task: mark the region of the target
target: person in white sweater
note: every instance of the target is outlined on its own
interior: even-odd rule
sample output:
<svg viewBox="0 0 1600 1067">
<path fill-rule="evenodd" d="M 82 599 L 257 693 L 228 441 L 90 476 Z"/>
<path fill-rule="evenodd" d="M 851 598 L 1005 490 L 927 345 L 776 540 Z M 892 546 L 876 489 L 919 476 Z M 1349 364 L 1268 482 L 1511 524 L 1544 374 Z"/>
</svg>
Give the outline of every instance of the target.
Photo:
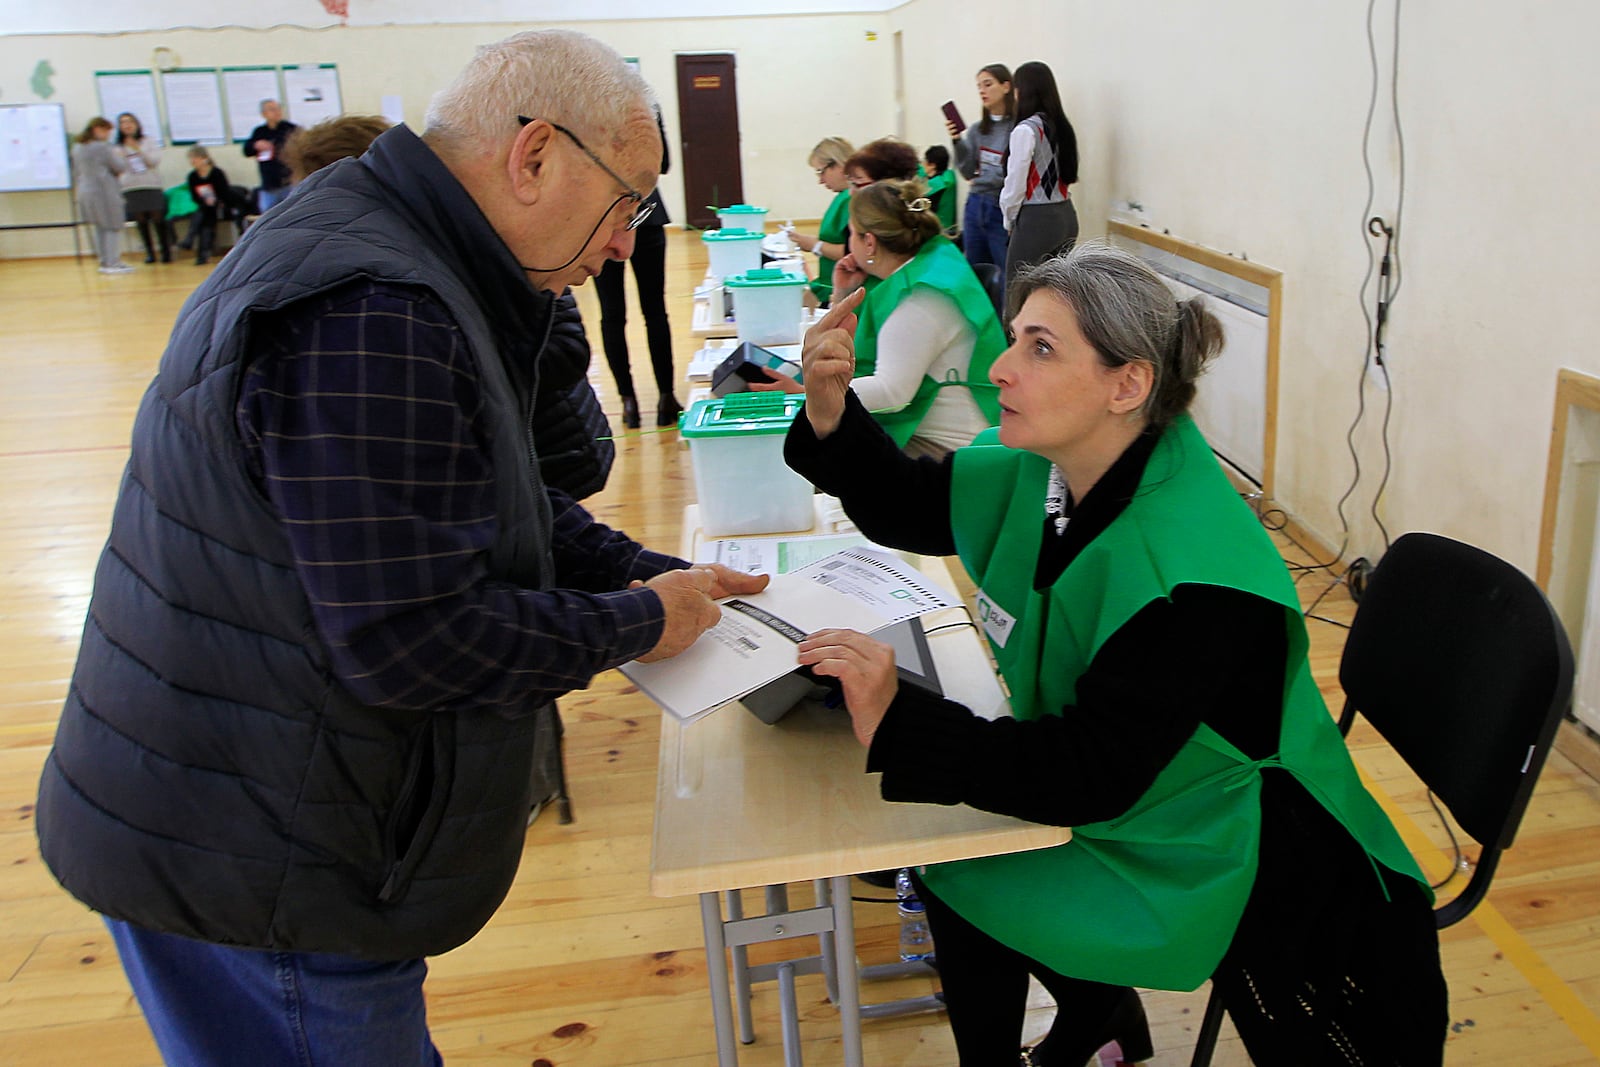
<svg viewBox="0 0 1600 1067">
<path fill-rule="evenodd" d="M 1010 136 L 1006 178 L 998 201 L 1009 237 L 1005 277 L 1009 280 L 1025 267 L 1038 263 L 1072 248 L 1079 231 L 1079 222 L 1069 189 L 1078 179 L 1078 150 L 1075 132 L 1062 107 L 1056 81 L 1050 68 L 1042 62 L 1027 62 L 1018 67 L 1014 76 L 1019 118 Z"/>
<path fill-rule="evenodd" d="M 938 218 L 921 179 L 880 181 L 854 190 L 850 203 L 851 232 L 847 254 L 834 266 L 833 285 L 836 300 L 875 279 L 859 309 L 855 332 L 856 375 L 850 387 L 908 455 L 940 457 L 971 442 L 980 431 L 998 422 L 998 409 L 987 368 L 1006 346 L 1004 332 L 990 298 L 961 252 L 942 233 Z M 785 377 L 774 386 L 800 392 L 802 387 Z"/>
</svg>

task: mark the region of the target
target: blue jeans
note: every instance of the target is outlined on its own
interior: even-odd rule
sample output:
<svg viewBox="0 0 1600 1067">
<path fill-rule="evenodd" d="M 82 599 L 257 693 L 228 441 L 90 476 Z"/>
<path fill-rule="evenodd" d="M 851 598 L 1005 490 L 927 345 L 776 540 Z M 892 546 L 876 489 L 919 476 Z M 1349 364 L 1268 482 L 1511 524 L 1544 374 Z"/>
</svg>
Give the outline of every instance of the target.
<svg viewBox="0 0 1600 1067">
<path fill-rule="evenodd" d="M 257 197 L 257 209 L 259 214 L 264 214 L 272 207 L 287 197 L 293 186 L 283 186 L 275 189 L 260 188 Z"/>
<path fill-rule="evenodd" d="M 1002 272 L 1002 306 L 1004 306 L 1003 291 L 1004 275 L 1009 239 L 997 197 L 981 194 L 969 194 L 965 202 L 962 235 L 964 249 L 968 262 L 975 265 L 984 263 L 996 265 Z"/>
<path fill-rule="evenodd" d="M 422 985 L 427 969 L 424 961 L 372 962 L 339 955 L 269 951 L 218 945 L 152 931 L 106 918 L 124 968 L 167 1067 L 443 1067 L 427 1030 Z"/>
</svg>

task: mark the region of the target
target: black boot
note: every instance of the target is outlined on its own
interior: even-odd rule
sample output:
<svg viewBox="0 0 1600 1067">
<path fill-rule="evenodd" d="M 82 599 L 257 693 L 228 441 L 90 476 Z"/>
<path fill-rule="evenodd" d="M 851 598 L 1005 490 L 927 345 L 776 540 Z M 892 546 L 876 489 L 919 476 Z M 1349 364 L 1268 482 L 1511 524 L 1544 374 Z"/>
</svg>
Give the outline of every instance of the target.
<svg viewBox="0 0 1600 1067">
<path fill-rule="evenodd" d="M 623 416 L 622 416 L 624 428 L 631 429 L 638 429 L 641 424 L 640 414 L 636 397 L 631 395 L 624 395 L 622 398 Z"/>
<path fill-rule="evenodd" d="M 656 423 L 658 427 L 676 426 L 683 409 L 672 393 L 664 393 L 659 399 Z"/>
</svg>

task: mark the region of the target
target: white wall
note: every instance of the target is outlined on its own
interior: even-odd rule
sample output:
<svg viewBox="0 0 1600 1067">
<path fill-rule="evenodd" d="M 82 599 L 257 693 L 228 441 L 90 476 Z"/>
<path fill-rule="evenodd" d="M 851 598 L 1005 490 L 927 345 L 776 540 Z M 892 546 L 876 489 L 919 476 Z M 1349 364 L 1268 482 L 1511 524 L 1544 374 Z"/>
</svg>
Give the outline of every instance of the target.
<svg viewBox="0 0 1600 1067">
<path fill-rule="evenodd" d="M 350 0 L 348 18 L 342 21 L 311 0 L 296 0 L 292 6 L 278 3 L 218 7 L 214 0 L 138 0 L 134 3 L 109 3 L 104 0 L 55 0 L 51 3 L 5 0 L 0 6 L 0 33 L 123 33 L 133 27 L 154 29 L 181 26 L 237 25 L 263 28 L 284 24 L 306 27 L 333 26 L 345 22 L 354 26 L 457 23 L 575 22 L 611 20 L 651 20 L 667 18 L 720 18 L 770 14 L 845 14 L 880 12 L 898 5 L 901 0 L 770 0 L 753 6 L 750 0 L 673 0 L 669 11 L 657 0 L 588 0 L 580 5 L 550 0 L 479 0 L 453 7 L 430 0 Z"/>
<path fill-rule="evenodd" d="M 675 53 L 695 51 L 730 51 L 736 53 L 745 197 L 772 210 L 771 219 L 818 217 L 830 198 L 806 163 L 811 146 L 824 137 L 839 134 L 859 143 L 889 131 L 893 122 L 892 46 L 885 36 L 869 42 L 868 31 L 884 26 L 882 15 L 796 16 L 723 19 L 681 19 L 562 24 L 599 37 L 625 55 L 639 58 L 642 72 L 660 97 L 675 157 L 678 144 Z M 420 130 L 429 99 L 461 69 L 476 46 L 537 26 L 520 24 L 353 27 L 322 31 L 300 29 L 136 32 L 117 35 L 27 35 L 0 37 L 0 103 L 38 102 L 28 83 L 38 62 L 46 59 L 55 70 L 53 102 L 65 103 L 69 129 L 75 131 L 100 110 L 92 79 L 96 70 L 148 68 L 155 48 L 170 47 L 186 66 L 329 62 L 338 64 L 345 110 L 378 114 L 384 94 L 401 94 L 408 124 Z M 66 220 L 71 214 L 66 192 L 0 194 L 0 224 Z M 71 253 L 70 230 L 0 232 L 0 257 Z M 229 145 L 212 152 L 232 178 L 255 183 L 254 164 Z M 671 215 L 683 221 L 682 177 L 676 167 L 660 183 Z M 819 91 L 819 60 L 849 74 L 847 92 Z M 188 171 L 182 148 L 168 148 L 161 168 L 167 184 L 176 184 Z"/>
<path fill-rule="evenodd" d="M 971 76 L 984 63 L 1046 60 L 1056 73 L 1082 149 L 1081 184 L 1073 191 L 1086 233 L 1101 233 L 1112 205 L 1138 199 L 1157 228 L 1285 271 L 1280 402 L 1277 493 L 1312 530 L 1338 544 L 1336 502 L 1354 476 L 1343 438 L 1356 412 L 1365 334 L 1357 293 L 1368 262 L 1362 227 L 1366 185 L 1360 151 L 1370 85 L 1365 4 L 1227 0 L 1201 5 L 1159 0 L 1110 4 L 1088 0 L 1011 0 L 1005 33 L 976 33 L 967 0 L 915 0 L 892 14 L 907 43 L 909 138 L 922 143 L 941 135 L 937 104 L 953 95 L 966 114 L 978 109 Z M 1600 279 L 1592 244 L 1600 230 L 1593 180 L 1600 174 L 1600 78 L 1590 54 L 1600 31 L 1600 6 L 1586 0 L 1551 0 L 1522 7 L 1484 0 L 1429 5 L 1412 0 L 1401 7 L 1398 87 L 1406 156 L 1402 286 L 1388 334 L 1395 406 L 1390 433 L 1396 463 L 1379 512 L 1391 534 L 1425 528 L 1467 540 L 1534 570 L 1556 371 L 1565 365 L 1600 374 L 1590 292 Z M 1394 219 L 1398 176 L 1387 89 L 1395 0 L 1378 0 L 1378 52 L 1385 79 L 1375 134 L 1376 213 Z M 1357 435 L 1364 479 L 1345 511 L 1354 519 L 1353 553 L 1376 556 L 1383 544 L 1368 514 L 1383 457 L 1375 443 L 1383 395 L 1369 386 L 1366 431 Z"/>
<path fill-rule="evenodd" d="M 739 54 L 747 195 L 783 215 L 816 215 L 827 199 L 805 168 L 805 152 L 824 134 L 864 140 L 893 128 L 892 32 L 904 35 L 907 138 L 920 146 L 944 139 L 938 104 L 953 96 L 969 116 L 977 111 L 972 76 L 982 63 L 1045 60 L 1055 68 L 1080 140 L 1083 165 L 1075 195 L 1086 234 L 1099 234 L 1113 205 L 1137 199 L 1155 227 L 1284 270 L 1286 281 L 1279 404 L 1278 494 L 1299 519 L 1332 543 L 1340 539 L 1335 504 L 1354 474 L 1344 435 L 1356 411 L 1365 333 L 1356 294 L 1367 266 L 1361 141 L 1370 83 L 1365 4 L 1224 0 L 1198 6 L 1174 0 L 1018 0 L 981 12 L 967 0 L 913 0 L 886 13 L 576 23 L 640 59 L 674 126 L 673 52 L 730 48 Z M 1406 145 L 1403 285 L 1390 332 L 1395 467 L 1380 512 L 1391 533 L 1426 528 L 1471 541 L 1533 569 L 1556 372 L 1563 364 L 1600 375 L 1587 304 L 1598 275 L 1588 244 L 1599 229 L 1592 184 L 1600 169 L 1600 79 L 1588 54 L 1600 33 L 1600 7 L 1589 0 L 1548 0 L 1522 7 L 1486 0 L 1403 5 L 1398 85 Z M 529 25 L 489 25 L 0 38 L 0 90 L 7 101 L 30 100 L 26 72 L 48 57 L 73 124 L 93 114 L 92 70 L 147 65 L 154 46 L 173 47 L 187 64 L 337 61 L 349 109 L 377 111 L 381 94 L 401 92 L 411 122 L 476 45 Z M 1386 97 L 1394 0 L 1377 0 L 1383 91 L 1375 139 L 1376 213 L 1394 218 L 1399 174 Z M 1354 521 L 1352 554 L 1376 555 L 1382 544 L 1367 511 L 1378 483 L 1377 421 L 1384 395 L 1367 386 L 1368 422 L 1357 438 L 1364 478 L 1345 511 Z M 57 212 L 32 193 L 0 198 L 0 217 Z M 49 238 L 0 234 L 0 256 L 35 250 Z M 662 183 L 672 210 L 681 210 L 681 188 L 673 175 Z"/>
</svg>

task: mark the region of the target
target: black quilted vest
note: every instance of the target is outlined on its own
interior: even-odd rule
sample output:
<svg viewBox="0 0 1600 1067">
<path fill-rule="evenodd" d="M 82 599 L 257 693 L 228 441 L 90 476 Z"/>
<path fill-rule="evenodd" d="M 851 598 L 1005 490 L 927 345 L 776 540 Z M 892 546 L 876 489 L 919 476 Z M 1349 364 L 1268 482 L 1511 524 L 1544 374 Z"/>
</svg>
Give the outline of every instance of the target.
<svg viewBox="0 0 1600 1067">
<path fill-rule="evenodd" d="M 453 313 L 479 367 L 501 524 L 487 565 L 496 579 L 540 589 L 550 583 L 549 507 L 533 458 L 527 418 L 534 374 L 507 375 L 508 364 L 530 368 L 549 327 L 550 297 L 534 292 L 464 189 L 414 134 L 400 126 L 380 138 L 366 157 L 329 167 L 258 222 L 186 304 L 134 424 L 131 453 L 96 578 L 76 669 L 40 787 L 37 816 L 42 855 L 65 889 L 97 911 L 148 928 L 220 943 L 397 960 L 435 954 L 465 942 L 487 921 L 509 888 L 519 860 L 528 805 L 534 707 L 399 710 L 362 707 L 333 676 L 277 514 L 247 473 L 234 413 L 255 326 L 277 311 L 364 276 L 435 294 Z"/>
</svg>

